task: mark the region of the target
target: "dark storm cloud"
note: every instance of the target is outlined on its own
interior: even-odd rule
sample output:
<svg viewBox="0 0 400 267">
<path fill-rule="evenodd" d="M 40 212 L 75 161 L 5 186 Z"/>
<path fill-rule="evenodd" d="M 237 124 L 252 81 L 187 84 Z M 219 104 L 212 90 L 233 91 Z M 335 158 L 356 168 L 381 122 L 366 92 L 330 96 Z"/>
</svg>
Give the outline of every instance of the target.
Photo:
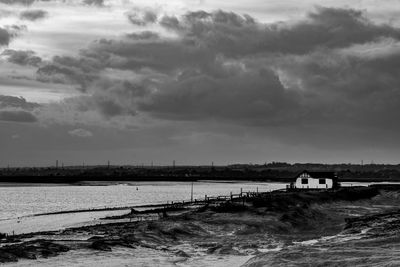
<svg viewBox="0 0 400 267">
<path fill-rule="evenodd" d="M 11 37 L 10 33 L 7 30 L 0 27 L 0 46 L 3 45 L 8 45 L 10 41 Z"/>
<path fill-rule="evenodd" d="M 173 16 L 163 16 L 160 20 L 159 24 L 166 28 L 173 29 L 175 30 L 180 28 L 180 23 L 177 17 Z"/>
<path fill-rule="evenodd" d="M 107 118 L 122 115 L 133 116 L 143 112 L 162 119 L 191 121 L 210 120 L 256 126 L 266 128 L 280 126 L 292 127 L 296 125 L 322 127 L 334 123 L 339 124 L 338 128 L 377 125 L 381 127 L 396 128 L 395 117 L 400 111 L 400 65 L 399 52 L 394 51 L 390 56 L 365 57 L 354 55 L 352 51 L 362 49 L 358 46 L 369 45 L 373 48 L 384 40 L 400 41 L 400 30 L 394 26 L 372 23 L 361 12 L 350 9 L 318 8 L 301 21 L 286 23 L 264 24 L 257 22 L 250 16 L 221 11 L 211 12 L 190 12 L 181 17 L 163 16 L 158 23 L 177 34 L 178 38 L 166 38 L 150 32 L 135 33 L 118 40 L 100 40 L 92 44 L 77 57 L 58 57 L 38 71 L 39 77 L 78 84 L 92 95 L 73 100 L 80 103 L 81 110 L 95 110 Z M 105 70 L 119 70 L 127 73 L 124 78 L 104 78 Z M 147 77 L 136 80 L 128 74 Z M 158 22 L 156 18 L 148 21 Z"/>
<path fill-rule="evenodd" d="M 21 5 L 31 5 L 37 0 L 0 0 L 0 3 L 11 5 L 16 5 L 14 4 Z"/>
<path fill-rule="evenodd" d="M 104 0 L 84 0 L 83 3 L 88 5 L 103 6 L 104 4 Z"/>
<path fill-rule="evenodd" d="M 221 52 L 225 55 L 231 56 L 240 54 L 255 53 L 262 45 L 263 37 L 266 32 L 262 29 L 263 25 L 256 23 L 248 16 L 243 16 L 232 13 L 221 11 L 210 13 L 202 11 L 192 12 L 185 15 L 179 20 L 175 17 L 164 17 L 160 20 L 160 24 L 168 29 L 175 31 L 181 35 L 186 42 L 192 42 L 194 44 L 216 52 Z"/>
<path fill-rule="evenodd" d="M 361 11 L 349 9 L 318 8 L 316 12 L 309 13 L 307 20 L 292 27 L 270 29 L 272 35 L 267 38 L 266 47 L 267 50 L 278 50 L 279 52 L 300 53 L 306 53 L 319 47 L 326 47 L 330 48 L 345 47 L 354 44 L 358 44 L 373 41 L 381 37 L 387 37 L 400 38 L 400 30 L 389 25 L 377 25 L 368 20 Z"/>
<path fill-rule="evenodd" d="M 36 117 L 32 112 L 34 109 L 39 107 L 39 105 L 35 103 L 27 102 L 24 98 L 20 97 L 16 97 L 10 96 L 0 95 L 0 121 L 19 122 L 23 122 L 30 123 L 38 121 Z"/>
<path fill-rule="evenodd" d="M 5 25 L 7 26 L 0 27 L 0 46 L 8 46 L 12 39 L 19 35 L 21 32 L 26 30 L 27 29 L 25 25 Z"/>
<path fill-rule="evenodd" d="M 92 97 L 85 97 L 80 99 L 79 101 L 83 101 L 83 107 L 98 111 L 102 115 L 107 118 L 110 118 L 116 116 L 133 116 L 137 115 L 137 101 L 149 95 L 149 89 L 143 83 L 139 84 L 128 80 L 115 80 L 103 78 L 91 84 L 89 90 L 93 92 Z"/>
<path fill-rule="evenodd" d="M 42 61 L 41 57 L 36 56 L 34 52 L 32 51 L 27 51 L 17 50 L 7 49 L 0 55 L 6 56 L 9 62 L 21 65 L 27 65 L 38 66 Z"/>
<path fill-rule="evenodd" d="M 150 31 L 144 31 L 139 33 L 135 33 L 127 34 L 126 36 L 131 39 L 136 40 L 155 40 L 160 39 L 160 35 L 158 33 Z"/>
<path fill-rule="evenodd" d="M 168 29 L 176 31 L 186 38 L 191 38 L 211 49 L 215 49 L 222 52 L 226 55 L 250 54 L 262 52 L 277 53 L 291 53 L 300 54 L 309 52 L 320 47 L 336 48 L 375 40 L 380 37 L 400 38 L 400 30 L 387 25 L 376 25 L 364 17 L 362 12 L 350 9 L 318 8 L 315 12 L 309 13 L 307 19 L 293 24 L 280 23 L 265 25 L 258 23 L 252 18 L 246 15 L 242 16 L 232 13 L 221 11 L 210 13 L 202 11 L 188 13 L 179 20 L 175 17 L 164 17 L 160 20 L 160 24 Z"/>
<path fill-rule="evenodd" d="M 145 10 L 143 11 L 133 11 L 127 14 L 127 16 L 130 22 L 135 25 L 140 26 L 144 26 L 148 24 L 155 23 L 157 19 L 158 16 L 157 15 L 154 11 L 149 10 Z"/>
<path fill-rule="evenodd" d="M 25 123 L 29 123 L 36 122 L 37 120 L 37 118 L 31 113 L 27 111 L 21 110 L 0 110 L 0 121 L 17 122 Z"/>
<path fill-rule="evenodd" d="M 124 115 L 133 116 L 137 114 L 136 100 L 146 96 L 149 94 L 148 89 L 142 84 L 138 84 L 125 80 L 114 80 L 102 78 L 91 85 L 89 89 L 93 89 L 94 93 L 90 98 L 87 98 L 92 108 L 97 110 L 104 116 L 109 118 L 111 117 Z"/>
<path fill-rule="evenodd" d="M 39 107 L 40 106 L 36 103 L 27 102 L 26 99 L 25 99 L 21 97 L 16 97 L 12 96 L 0 95 L 0 108 L 19 108 L 31 110 L 37 107 Z"/>
<path fill-rule="evenodd" d="M 94 44 L 90 47 L 90 51 L 85 54 L 95 57 L 102 55 L 102 62 L 113 68 L 137 70 L 145 68 L 151 68 L 162 72 L 174 71 L 178 68 L 183 67 L 193 67 L 211 63 L 215 58 L 215 53 L 203 47 L 199 47 L 192 43 L 179 40 L 173 40 L 169 41 L 161 40 L 150 40 L 147 42 L 139 42 L 124 40 L 125 41 L 102 40 Z"/>
<path fill-rule="evenodd" d="M 46 64 L 38 68 L 37 72 L 38 80 L 44 82 L 51 82 L 69 84 L 74 84 L 78 85 L 79 90 L 85 91 L 87 87 L 87 84 L 94 80 L 97 76 L 98 71 L 105 66 L 99 66 L 97 59 L 86 57 L 82 57 L 78 58 L 67 56 L 57 56 L 53 58 L 52 62 Z"/>
<path fill-rule="evenodd" d="M 270 71 L 264 70 L 258 73 L 244 74 L 221 78 L 214 78 L 203 75 L 195 75 L 191 77 L 187 77 L 183 80 L 179 82 L 173 82 L 165 86 L 161 92 L 153 97 L 150 102 L 140 105 L 141 109 L 154 113 L 154 115 L 165 118 L 182 120 L 205 119 L 227 119 L 231 121 L 242 122 L 267 124 L 276 124 L 292 122 L 296 119 L 297 115 L 294 110 L 298 109 L 297 96 L 296 92 L 285 91 L 276 75 Z"/>
<path fill-rule="evenodd" d="M 13 5 L 19 5 L 30 6 L 37 2 L 49 2 L 53 1 L 55 2 L 59 0 L 0 0 L 0 4 Z M 104 0 L 82 0 L 81 4 L 82 3 L 86 5 L 101 6 L 105 5 L 104 4 Z M 67 2 L 64 0 L 60 2 Z"/>
<path fill-rule="evenodd" d="M 385 37 L 399 38 L 399 29 L 385 25 L 376 25 L 364 18 L 362 13 L 354 10 L 318 8 L 316 12 L 310 13 L 307 20 L 291 25 L 276 24 L 267 26 L 257 23 L 250 17 L 220 11 L 212 13 L 200 12 L 189 13 L 180 20 L 170 17 L 161 19 L 160 23 L 183 35 L 182 43 L 186 49 L 192 46 L 197 53 L 207 46 L 208 52 L 195 63 L 178 60 L 176 66 L 173 59 L 166 61 L 155 52 L 151 54 L 153 62 L 169 62 L 171 66 L 186 68 L 185 76 L 160 86 L 160 90 L 151 96 L 150 101 L 139 106 L 144 110 L 153 113 L 157 116 L 177 119 L 200 118 L 224 118 L 242 123 L 254 123 L 262 125 L 310 123 L 319 123 L 323 124 L 342 119 L 347 123 L 362 123 L 365 109 L 360 107 L 376 107 L 373 112 L 377 118 L 400 112 L 398 103 L 393 99 L 398 99 L 399 77 L 396 65 L 399 59 L 381 59 L 379 63 L 368 60 L 357 60 L 334 54 L 330 57 L 320 58 L 312 56 L 309 52 L 322 50 L 321 55 L 334 49 L 375 41 Z M 298 78 L 297 82 L 303 84 L 303 88 L 291 87 L 288 91 L 281 83 L 279 72 L 262 71 L 263 67 L 275 71 L 278 67 L 283 71 L 293 69 L 298 75 L 288 74 Z M 225 65 L 217 63 L 218 53 L 237 59 L 238 63 L 242 61 L 245 71 L 232 71 Z M 384 105 L 379 108 L 374 103 L 374 97 L 369 97 L 360 106 L 358 99 L 369 95 L 379 94 L 383 97 L 384 92 L 392 92 L 379 102 L 384 103 L 392 97 L 390 110 L 385 110 Z M 303 55 L 304 60 L 309 62 L 291 66 L 293 59 L 290 54 Z M 257 65 L 253 55 L 264 59 L 262 65 Z M 330 64 L 339 58 L 343 59 L 334 66 Z M 261 71 L 266 76 L 262 79 L 257 75 Z M 382 74 L 382 78 L 378 78 L 373 72 Z M 351 95 L 349 90 L 359 90 Z M 205 59 L 205 64 L 197 64 Z M 285 66 L 279 62 L 288 62 Z M 351 66 L 346 67 L 349 61 Z M 324 67 L 327 73 L 323 72 Z"/>
<path fill-rule="evenodd" d="M 397 115 L 400 111 L 400 54 L 384 56 L 375 58 L 367 58 L 349 55 L 344 55 L 339 52 L 319 51 L 307 56 L 297 57 L 289 57 L 282 61 L 282 69 L 292 81 L 301 81 L 301 89 L 306 91 L 308 97 L 304 99 L 311 108 L 309 114 L 323 121 L 330 122 L 339 120 L 344 123 L 352 123 L 387 128 L 397 128 Z M 298 87 L 288 81 L 288 87 Z"/>
<path fill-rule="evenodd" d="M 20 18 L 23 19 L 27 20 L 34 21 L 45 18 L 48 14 L 46 11 L 42 10 L 27 10 L 20 13 Z"/>
</svg>

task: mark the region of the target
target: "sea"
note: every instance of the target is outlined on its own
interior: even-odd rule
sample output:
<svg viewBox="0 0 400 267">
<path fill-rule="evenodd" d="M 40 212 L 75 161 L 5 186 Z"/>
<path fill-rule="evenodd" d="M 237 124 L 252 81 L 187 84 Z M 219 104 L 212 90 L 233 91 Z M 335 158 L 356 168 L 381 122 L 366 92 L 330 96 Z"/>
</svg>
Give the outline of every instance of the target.
<svg viewBox="0 0 400 267">
<path fill-rule="evenodd" d="M 0 188 L 0 233 L 16 234 L 64 229 L 70 227 L 76 227 L 89 224 L 95 224 L 103 217 L 117 215 L 121 215 L 131 210 L 125 210 L 71 213 L 61 214 L 47 214 L 50 213 L 64 211 L 76 211 L 88 209 L 97 209 L 134 206 L 168 203 L 175 201 L 189 201 L 192 197 L 192 183 L 184 182 L 113 182 L 113 184 L 89 185 L 84 186 L 68 185 L 55 186 L 46 184 L 38 185 L 21 185 L 3 184 Z M 232 192 L 234 194 L 250 191 L 266 192 L 286 188 L 286 183 L 226 182 L 201 181 L 193 183 L 193 199 L 204 199 L 205 195 L 210 196 L 228 195 Z"/>
</svg>

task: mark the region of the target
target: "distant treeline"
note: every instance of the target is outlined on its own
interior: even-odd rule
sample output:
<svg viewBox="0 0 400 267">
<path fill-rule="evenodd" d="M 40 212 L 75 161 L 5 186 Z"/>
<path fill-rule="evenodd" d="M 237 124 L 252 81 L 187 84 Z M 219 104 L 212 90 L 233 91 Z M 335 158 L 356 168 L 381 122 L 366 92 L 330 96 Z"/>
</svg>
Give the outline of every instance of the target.
<svg viewBox="0 0 400 267">
<path fill-rule="evenodd" d="M 301 163 L 292 164 L 286 163 L 273 162 L 268 164 L 260 164 L 256 165 L 248 164 L 237 164 L 225 166 L 98 166 L 30 168 L 6 168 L 0 169 L 0 182 L 54 183 L 75 183 L 81 181 L 183 181 L 206 180 L 241 180 L 264 181 L 274 181 L 289 182 L 300 172 L 304 170 L 315 171 L 333 171 L 337 173 L 340 181 L 400 181 L 400 165 L 370 164 L 365 165 L 343 164 L 323 164 Z"/>
</svg>

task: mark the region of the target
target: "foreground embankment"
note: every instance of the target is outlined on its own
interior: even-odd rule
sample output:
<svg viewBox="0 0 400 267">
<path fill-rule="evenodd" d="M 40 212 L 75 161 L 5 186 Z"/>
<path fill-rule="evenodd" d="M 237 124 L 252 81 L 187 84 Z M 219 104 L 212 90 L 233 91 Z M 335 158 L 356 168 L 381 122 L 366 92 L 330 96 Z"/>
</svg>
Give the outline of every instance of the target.
<svg viewBox="0 0 400 267">
<path fill-rule="evenodd" d="M 164 261 L 158 262 L 166 266 L 177 264 L 203 266 L 210 265 L 209 258 L 214 258 L 212 264 L 221 266 L 233 258 L 237 258 L 237 266 L 251 258 L 245 266 L 265 266 L 311 264 L 314 254 L 316 263 L 338 263 L 345 261 L 346 257 L 339 258 L 340 253 L 344 253 L 346 245 L 360 251 L 359 258 L 368 253 L 373 254 L 373 249 L 363 249 L 363 238 L 373 234 L 374 246 L 383 245 L 388 237 L 395 242 L 397 233 L 396 226 L 400 221 L 400 215 L 397 211 L 399 195 L 397 189 L 360 188 L 346 188 L 335 191 L 305 192 L 278 192 L 272 195 L 249 198 L 244 201 L 209 205 L 196 209 L 165 212 L 159 211 L 152 216 L 161 218 L 156 220 L 144 220 L 149 216 L 149 212 L 144 213 L 135 211 L 107 224 L 73 228 L 60 231 L 17 236 L 3 240 L 0 250 L 0 262 L 8 262 L 38 258 L 44 264 L 43 258 L 55 256 L 65 263 L 74 264 L 65 260 L 84 251 L 88 252 L 88 257 L 106 253 L 108 258 L 125 259 L 134 265 L 143 251 L 164 257 Z M 322 256 L 330 246 L 335 248 L 329 258 Z M 129 221 L 140 217 L 144 217 L 142 221 Z M 377 239 L 377 234 L 387 233 Z M 156 264 L 154 261 L 146 264 Z M 121 254 L 122 247 L 125 252 Z"/>
</svg>

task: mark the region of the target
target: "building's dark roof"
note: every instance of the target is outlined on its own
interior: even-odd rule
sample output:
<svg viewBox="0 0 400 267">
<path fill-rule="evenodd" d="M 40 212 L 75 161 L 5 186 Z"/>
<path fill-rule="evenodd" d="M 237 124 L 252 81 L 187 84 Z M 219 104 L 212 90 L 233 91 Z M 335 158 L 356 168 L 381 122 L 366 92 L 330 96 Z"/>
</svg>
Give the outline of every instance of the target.
<svg viewBox="0 0 400 267">
<path fill-rule="evenodd" d="M 303 171 L 296 176 L 297 179 L 301 174 L 305 173 L 309 174 L 312 178 L 317 178 L 315 179 L 322 178 L 327 178 L 335 180 L 337 179 L 335 172 L 322 172 L 310 171 L 304 170 L 306 171 Z"/>
</svg>

